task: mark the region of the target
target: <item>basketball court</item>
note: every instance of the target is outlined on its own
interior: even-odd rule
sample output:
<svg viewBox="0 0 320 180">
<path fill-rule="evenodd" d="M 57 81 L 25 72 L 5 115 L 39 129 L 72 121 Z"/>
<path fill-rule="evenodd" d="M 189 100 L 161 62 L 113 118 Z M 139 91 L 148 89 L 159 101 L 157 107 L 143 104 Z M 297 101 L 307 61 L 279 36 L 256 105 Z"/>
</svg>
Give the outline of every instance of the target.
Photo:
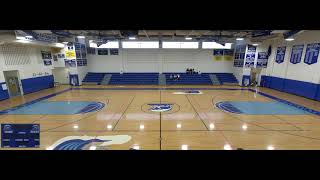
<svg viewBox="0 0 320 180">
<path fill-rule="evenodd" d="M 148 36 L 154 40 L 143 40 L 143 35 L 137 34 L 133 40 L 130 33 L 127 39 L 120 42 L 130 42 L 125 46 L 113 46 L 114 41 L 92 40 L 90 36 L 70 34 L 70 38 L 53 47 L 39 43 L 42 39 L 36 39 L 37 32 L 15 31 L 15 38 L 25 36 L 24 41 L 31 41 L 22 45 L 18 42 L 1 45 L 1 60 L 2 65 L 0 80 L 3 80 L 0 95 L 1 150 L 177 150 L 295 150 L 320 149 L 320 80 L 318 56 L 320 46 L 315 35 L 320 35 L 320 31 L 287 32 L 283 31 L 264 35 L 262 39 L 257 39 L 250 33 L 238 32 L 230 41 L 230 48 L 225 41 L 216 47 L 206 48 L 201 39 L 202 46 L 185 45 L 189 42 L 199 43 L 190 37 L 201 36 L 201 32 L 181 32 L 181 40 L 174 40 L 186 44 L 179 44 L 179 48 L 171 47 L 174 43 L 165 46 L 165 40 L 161 40 L 160 46 L 152 47 L 152 42 L 160 43 L 155 31 L 150 31 Z M 28 125 L 37 137 L 28 139 L 20 134 L 27 134 L 27 128 L 17 131 L 15 125 Z M 132 48 L 130 43 L 139 40 L 139 44 Z M 103 46 L 109 43 L 111 47 L 99 48 L 99 43 Z M 144 47 L 143 41 L 150 43 L 148 47 Z M 188 68 L 194 68 L 193 72 L 188 72 Z M 16 136 L 8 136 L 15 132 Z"/>
</svg>

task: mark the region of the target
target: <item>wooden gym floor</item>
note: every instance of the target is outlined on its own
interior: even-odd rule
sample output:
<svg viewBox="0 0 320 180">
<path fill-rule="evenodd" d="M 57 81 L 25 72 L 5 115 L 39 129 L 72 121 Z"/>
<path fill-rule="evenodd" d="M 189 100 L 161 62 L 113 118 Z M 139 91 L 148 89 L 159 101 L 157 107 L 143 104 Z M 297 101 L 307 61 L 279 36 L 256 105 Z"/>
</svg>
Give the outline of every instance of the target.
<svg viewBox="0 0 320 180">
<path fill-rule="evenodd" d="M 247 90 L 227 90 L 226 88 L 242 89 L 238 86 L 167 86 L 167 88 L 216 88 L 211 90 L 200 90 L 203 94 L 192 95 L 172 94 L 181 90 L 177 89 L 173 90 L 155 89 L 161 86 L 106 86 L 84 85 L 77 88 L 64 92 L 48 99 L 48 101 L 98 101 L 107 104 L 101 111 L 84 114 L 68 115 L 0 115 L 0 123 L 37 123 L 41 125 L 40 148 L 30 148 L 33 149 L 50 149 L 54 143 L 63 138 L 70 136 L 84 137 L 85 136 L 96 137 L 120 135 L 130 136 L 128 142 L 103 146 L 95 142 L 97 149 L 120 150 L 128 150 L 133 147 L 142 150 L 178 150 L 185 148 L 192 150 L 222 150 L 229 146 L 233 149 L 241 148 L 247 150 L 256 150 L 274 149 L 278 150 L 289 149 L 320 149 L 320 116 L 316 115 L 251 115 L 227 113 L 215 107 L 214 103 L 227 100 L 240 101 L 272 101 L 272 99 Z M 0 102 L 0 110 L 7 109 L 69 88 L 71 87 L 62 85 L 54 88 L 6 100 Z M 315 101 L 265 88 L 258 88 L 258 91 L 307 107 L 320 112 L 320 102 Z M 171 111 L 159 113 L 149 111 L 147 103 L 172 103 L 173 107 Z"/>
</svg>

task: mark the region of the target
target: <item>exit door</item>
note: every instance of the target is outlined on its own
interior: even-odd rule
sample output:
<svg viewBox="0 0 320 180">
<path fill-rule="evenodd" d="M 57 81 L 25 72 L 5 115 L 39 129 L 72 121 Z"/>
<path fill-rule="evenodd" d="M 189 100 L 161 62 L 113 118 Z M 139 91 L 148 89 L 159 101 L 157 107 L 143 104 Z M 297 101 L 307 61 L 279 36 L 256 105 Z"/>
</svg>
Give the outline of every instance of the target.
<svg viewBox="0 0 320 180">
<path fill-rule="evenodd" d="M 21 85 L 19 77 L 19 72 L 16 70 L 12 70 L 14 71 L 3 71 L 6 83 L 9 93 L 10 97 L 18 96 L 22 94 L 21 87 L 20 87 Z"/>
<path fill-rule="evenodd" d="M 19 79 L 16 77 L 7 77 L 7 81 L 8 83 L 7 85 L 9 90 L 10 96 L 16 96 L 21 95 L 20 88 Z"/>
</svg>

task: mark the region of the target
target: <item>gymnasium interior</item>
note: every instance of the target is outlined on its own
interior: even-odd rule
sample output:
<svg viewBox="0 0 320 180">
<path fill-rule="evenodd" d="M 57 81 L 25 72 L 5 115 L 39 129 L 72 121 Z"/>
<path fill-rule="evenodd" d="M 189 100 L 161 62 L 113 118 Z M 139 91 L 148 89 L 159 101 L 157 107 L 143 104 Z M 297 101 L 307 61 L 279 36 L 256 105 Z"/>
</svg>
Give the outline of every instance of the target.
<svg viewBox="0 0 320 180">
<path fill-rule="evenodd" d="M 320 30 L 315 30 L 0 30 L 0 100 L 1 150 L 320 150 L 320 64 L 319 60 L 320 42 Z"/>
</svg>

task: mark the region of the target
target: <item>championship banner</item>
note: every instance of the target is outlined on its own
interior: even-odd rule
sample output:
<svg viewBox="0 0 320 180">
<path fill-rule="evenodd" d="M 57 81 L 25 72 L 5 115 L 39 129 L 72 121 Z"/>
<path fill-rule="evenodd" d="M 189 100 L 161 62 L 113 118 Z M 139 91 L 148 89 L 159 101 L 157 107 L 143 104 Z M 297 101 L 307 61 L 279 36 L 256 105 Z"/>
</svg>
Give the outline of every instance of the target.
<svg viewBox="0 0 320 180">
<path fill-rule="evenodd" d="M 316 63 L 317 63 L 318 58 L 319 54 L 320 47 L 320 43 L 315 43 L 311 44 L 308 44 L 307 46 L 304 62 L 305 63 L 309 65 Z"/>
<path fill-rule="evenodd" d="M 247 50 L 247 52 L 245 56 L 245 67 L 254 67 L 255 55 L 256 51 L 256 47 L 251 45 L 248 45 Z"/>
<path fill-rule="evenodd" d="M 223 53 L 223 59 L 227 61 L 232 61 L 234 56 L 234 51 L 230 49 L 225 49 Z"/>
<path fill-rule="evenodd" d="M 303 54 L 304 45 L 294 45 L 292 48 L 291 54 L 290 61 L 292 64 L 296 64 L 301 62 L 302 52 Z"/>
<path fill-rule="evenodd" d="M 266 68 L 267 66 L 268 61 L 268 57 L 267 52 L 258 52 L 258 55 L 256 67 L 259 68 L 259 67 Z"/>
<path fill-rule="evenodd" d="M 275 62 L 277 62 L 279 64 L 283 62 L 284 62 L 285 53 L 286 49 L 286 46 L 282 46 L 284 47 L 278 47 L 277 50 L 276 54 L 276 58 Z"/>
<path fill-rule="evenodd" d="M 223 50 L 219 49 L 215 49 L 217 50 L 213 50 L 213 58 L 215 61 L 219 61 L 223 59 Z"/>
</svg>

